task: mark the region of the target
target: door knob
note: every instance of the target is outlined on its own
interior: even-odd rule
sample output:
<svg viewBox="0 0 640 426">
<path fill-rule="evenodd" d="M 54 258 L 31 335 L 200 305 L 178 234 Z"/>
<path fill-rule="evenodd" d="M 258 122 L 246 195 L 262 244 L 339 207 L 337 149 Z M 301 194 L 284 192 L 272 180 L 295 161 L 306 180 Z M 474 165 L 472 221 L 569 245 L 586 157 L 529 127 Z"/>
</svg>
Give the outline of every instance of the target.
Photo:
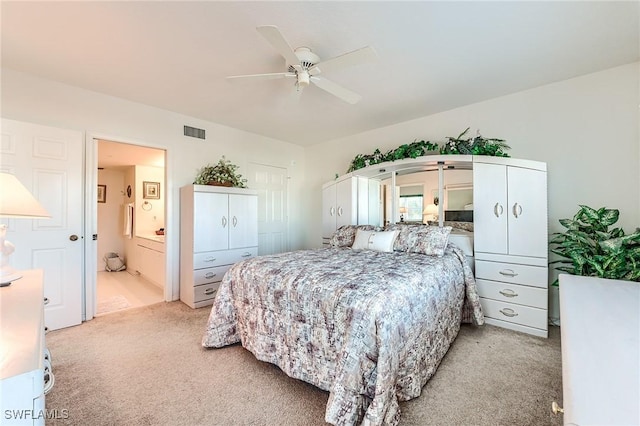
<svg viewBox="0 0 640 426">
<path fill-rule="evenodd" d="M 78 240 L 78 236 L 74 234 L 73 234 L 68 238 L 72 241 L 74 241 Z"/>
</svg>

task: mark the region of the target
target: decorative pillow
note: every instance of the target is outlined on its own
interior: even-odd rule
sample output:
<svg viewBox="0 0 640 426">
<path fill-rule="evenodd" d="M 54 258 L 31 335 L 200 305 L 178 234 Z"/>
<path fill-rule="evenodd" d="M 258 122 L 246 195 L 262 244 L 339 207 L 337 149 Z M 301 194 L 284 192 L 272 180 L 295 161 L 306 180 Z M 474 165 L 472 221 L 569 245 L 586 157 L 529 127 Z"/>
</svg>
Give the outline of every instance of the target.
<svg viewBox="0 0 640 426">
<path fill-rule="evenodd" d="M 329 241 L 329 245 L 335 247 L 351 247 L 353 244 L 357 229 L 368 230 L 373 230 L 377 228 L 372 225 L 343 225 L 336 230 L 331 237 Z"/>
<path fill-rule="evenodd" d="M 398 231 L 398 235 L 394 244 L 394 251 L 400 251 L 405 252 L 409 250 L 410 245 L 408 240 L 409 236 L 413 229 L 425 228 L 425 225 L 391 224 L 386 226 L 385 227 L 385 231 Z"/>
<path fill-rule="evenodd" d="M 384 252 L 392 252 L 393 250 L 395 240 L 398 234 L 398 231 L 367 231 L 358 229 L 356 233 L 354 242 L 351 249 L 366 249 Z"/>
<path fill-rule="evenodd" d="M 427 226 L 423 227 L 417 228 L 411 230 L 407 238 L 408 252 L 425 254 L 427 255 L 442 256 L 448 243 L 449 236 L 452 228 L 449 226 L 440 227 L 434 226 Z"/>
</svg>

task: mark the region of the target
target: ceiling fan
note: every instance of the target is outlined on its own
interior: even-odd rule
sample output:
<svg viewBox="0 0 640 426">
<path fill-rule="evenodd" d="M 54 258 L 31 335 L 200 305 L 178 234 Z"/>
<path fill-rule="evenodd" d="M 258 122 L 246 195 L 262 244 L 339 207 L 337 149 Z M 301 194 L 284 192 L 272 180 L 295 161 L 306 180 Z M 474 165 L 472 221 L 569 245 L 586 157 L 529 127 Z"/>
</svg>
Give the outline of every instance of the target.
<svg viewBox="0 0 640 426">
<path fill-rule="evenodd" d="M 377 56 L 375 50 L 369 46 L 323 61 L 307 47 L 292 48 L 276 26 L 260 26 L 256 29 L 275 49 L 286 60 L 287 72 L 231 76 L 226 78 L 231 81 L 242 79 L 267 79 L 295 78 L 296 90 L 301 91 L 311 83 L 350 104 L 355 104 L 361 99 L 360 95 L 320 76 L 322 73 L 375 60 Z"/>
</svg>

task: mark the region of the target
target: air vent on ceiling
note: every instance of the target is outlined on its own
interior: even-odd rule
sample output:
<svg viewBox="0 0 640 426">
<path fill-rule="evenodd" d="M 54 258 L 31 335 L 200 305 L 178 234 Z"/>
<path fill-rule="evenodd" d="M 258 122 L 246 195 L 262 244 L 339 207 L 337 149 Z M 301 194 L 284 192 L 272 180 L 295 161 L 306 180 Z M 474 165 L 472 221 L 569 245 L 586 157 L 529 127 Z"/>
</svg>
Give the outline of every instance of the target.
<svg viewBox="0 0 640 426">
<path fill-rule="evenodd" d="M 200 129 L 184 125 L 184 135 L 186 136 L 193 137 L 201 139 L 205 139 L 205 131 L 204 129 Z"/>
</svg>

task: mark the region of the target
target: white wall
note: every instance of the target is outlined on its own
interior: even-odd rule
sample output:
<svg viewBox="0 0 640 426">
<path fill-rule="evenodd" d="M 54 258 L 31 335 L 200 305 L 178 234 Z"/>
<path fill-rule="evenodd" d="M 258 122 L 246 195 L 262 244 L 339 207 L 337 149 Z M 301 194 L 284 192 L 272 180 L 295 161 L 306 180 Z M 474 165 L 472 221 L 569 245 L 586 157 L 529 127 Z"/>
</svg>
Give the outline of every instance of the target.
<svg viewBox="0 0 640 426">
<path fill-rule="evenodd" d="M 144 166 L 137 165 L 135 168 L 135 196 L 134 231 L 136 236 L 155 236 L 155 231 L 165 227 L 164 206 L 166 189 L 164 175 L 164 168 L 160 167 Z M 160 184 L 159 199 L 144 199 L 144 191 L 143 186 L 145 182 L 156 182 Z"/>
<path fill-rule="evenodd" d="M 305 217 L 312 223 L 321 224 L 321 186 L 334 178 L 335 174 L 344 174 L 355 155 L 372 153 L 377 147 L 383 152 L 405 143 L 423 139 L 444 143 L 446 136 L 456 136 L 468 126 L 474 134 L 479 128 L 483 136 L 505 139 L 512 149 L 508 152 L 513 157 L 547 162 L 548 170 L 549 229 L 553 233 L 563 229 L 558 222 L 560 218 L 572 217 L 580 204 L 620 209 L 621 217 L 618 225 L 630 232 L 640 225 L 640 143 L 639 139 L 640 63 L 634 63 L 521 92 L 395 125 L 316 145 L 307 149 L 307 192 Z M 321 239 L 320 226 L 307 237 L 307 246 L 319 246 Z"/>
<path fill-rule="evenodd" d="M 179 269 L 179 253 L 178 234 L 170 231 L 179 229 L 179 187 L 192 182 L 198 169 L 207 163 L 215 163 L 223 155 L 240 167 L 240 173 L 246 173 L 248 162 L 256 162 L 287 168 L 289 172 L 290 228 L 290 247 L 295 250 L 303 245 L 304 233 L 307 228 L 301 219 L 302 194 L 307 191 L 304 180 L 305 160 L 304 149 L 292 144 L 186 116 L 40 78 L 12 70 L 2 69 L 1 115 L 7 118 L 57 127 L 79 130 L 91 135 L 122 142 L 129 142 L 167 150 L 167 179 L 166 186 L 168 199 L 167 220 L 167 248 L 172 247 L 166 258 L 172 263 L 171 280 L 173 287 L 173 297 L 178 297 Z M 207 140 L 202 140 L 183 136 L 183 125 L 189 125 L 206 130 Z"/>
<path fill-rule="evenodd" d="M 98 170 L 98 184 L 102 185 L 106 185 L 106 202 L 97 204 L 98 225 L 97 260 L 97 271 L 105 271 L 105 263 L 103 259 L 106 253 L 111 252 L 116 252 L 125 258 L 125 248 L 123 236 L 122 221 L 122 206 L 124 198 L 123 188 L 124 186 L 124 174 L 123 170 L 115 169 Z"/>
</svg>

